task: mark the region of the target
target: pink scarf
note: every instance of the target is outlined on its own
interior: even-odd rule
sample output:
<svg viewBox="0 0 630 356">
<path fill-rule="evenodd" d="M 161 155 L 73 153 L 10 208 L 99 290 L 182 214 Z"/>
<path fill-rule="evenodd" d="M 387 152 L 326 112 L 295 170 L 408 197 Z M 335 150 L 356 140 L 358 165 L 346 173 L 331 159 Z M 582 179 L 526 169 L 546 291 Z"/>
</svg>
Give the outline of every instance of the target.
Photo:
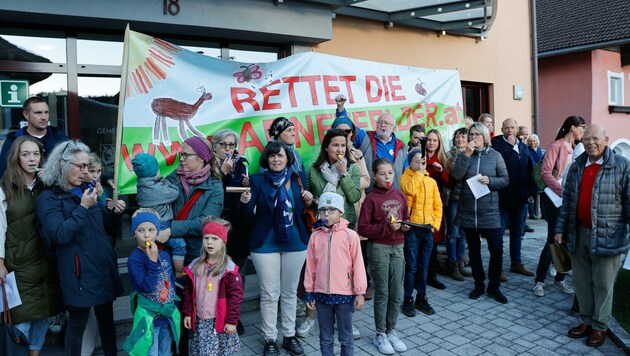
<svg viewBox="0 0 630 356">
<path fill-rule="evenodd" d="M 206 164 L 203 168 L 195 172 L 185 172 L 180 165 L 177 169 L 177 173 L 179 177 L 179 180 L 183 188 L 185 195 L 188 196 L 191 188 L 191 186 L 195 186 L 207 181 L 210 175 L 211 168 L 211 164 Z"/>
</svg>

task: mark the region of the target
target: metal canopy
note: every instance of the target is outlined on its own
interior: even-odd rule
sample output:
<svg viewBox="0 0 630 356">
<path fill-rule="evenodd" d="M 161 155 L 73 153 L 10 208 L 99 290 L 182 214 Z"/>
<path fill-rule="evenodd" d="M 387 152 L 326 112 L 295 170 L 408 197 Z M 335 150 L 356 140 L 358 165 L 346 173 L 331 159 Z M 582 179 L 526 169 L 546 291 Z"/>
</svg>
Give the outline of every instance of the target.
<svg viewBox="0 0 630 356">
<path fill-rule="evenodd" d="M 496 14 L 496 8 L 498 0 L 469 0 L 465 1 L 459 0 L 297 0 L 304 2 L 330 6 L 334 14 L 360 18 L 383 22 L 386 27 L 391 27 L 399 25 L 420 28 L 431 31 L 435 31 L 439 34 L 453 34 L 483 39 L 488 38 L 488 33 Z M 284 2 L 281 0 L 273 0 L 277 2 Z"/>
</svg>

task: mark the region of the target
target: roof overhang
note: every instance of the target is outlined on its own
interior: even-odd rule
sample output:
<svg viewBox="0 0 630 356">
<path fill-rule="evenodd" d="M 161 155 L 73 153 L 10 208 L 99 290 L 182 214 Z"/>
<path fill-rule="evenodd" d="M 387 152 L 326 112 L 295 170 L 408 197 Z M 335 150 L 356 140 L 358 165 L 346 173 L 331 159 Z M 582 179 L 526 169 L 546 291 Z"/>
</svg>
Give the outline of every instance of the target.
<svg viewBox="0 0 630 356">
<path fill-rule="evenodd" d="M 436 32 L 441 35 L 452 34 L 484 39 L 488 37 L 488 32 L 496 16 L 497 0 L 469 0 L 465 1 L 459 0 L 296 0 L 302 2 L 330 6 L 334 15 L 341 15 L 383 22 L 385 27 L 402 26 L 414 27 Z M 272 0 L 276 3 L 281 3 L 285 0 Z"/>
</svg>

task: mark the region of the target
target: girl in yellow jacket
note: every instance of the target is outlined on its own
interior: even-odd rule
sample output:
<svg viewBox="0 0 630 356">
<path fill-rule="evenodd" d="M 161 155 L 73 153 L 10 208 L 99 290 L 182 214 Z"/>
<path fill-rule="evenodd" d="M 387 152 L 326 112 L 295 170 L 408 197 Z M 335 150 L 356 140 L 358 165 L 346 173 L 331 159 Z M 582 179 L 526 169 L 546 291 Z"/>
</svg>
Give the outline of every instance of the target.
<svg viewBox="0 0 630 356">
<path fill-rule="evenodd" d="M 421 148 L 415 148 L 410 151 L 408 155 L 409 166 L 405 170 L 400 179 L 401 190 L 405 193 L 410 214 L 411 229 L 405 233 L 404 253 L 405 257 L 404 298 L 402 310 L 405 315 L 411 317 L 416 315 L 416 309 L 428 315 L 435 314 L 434 309 L 429 305 L 426 294 L 426 286 L 428 266 L 433 244 L 433 232 L 439 229 L 443 213 L 439 189 L 435 180 L 431 178 L 425 170 L 427 160 L 423 157 Z M 413 297 L 414 286 L 417 291 L 415 303 Z"/>
</svg>

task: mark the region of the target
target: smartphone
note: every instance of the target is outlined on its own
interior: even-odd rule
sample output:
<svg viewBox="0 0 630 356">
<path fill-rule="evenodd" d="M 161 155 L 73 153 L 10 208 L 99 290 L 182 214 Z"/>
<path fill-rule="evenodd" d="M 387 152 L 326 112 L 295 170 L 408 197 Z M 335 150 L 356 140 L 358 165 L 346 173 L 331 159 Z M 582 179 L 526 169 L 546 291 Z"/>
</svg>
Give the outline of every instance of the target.
<svg viewBox="0 0 630 356">
<path fill-rule="evenodd" d="M 426 156 L 426 148 L 427 138 L 425 137 L 421 137 L 420 140 L 420 145 L 423 158 L 424 157 Z"/>
</svg>

